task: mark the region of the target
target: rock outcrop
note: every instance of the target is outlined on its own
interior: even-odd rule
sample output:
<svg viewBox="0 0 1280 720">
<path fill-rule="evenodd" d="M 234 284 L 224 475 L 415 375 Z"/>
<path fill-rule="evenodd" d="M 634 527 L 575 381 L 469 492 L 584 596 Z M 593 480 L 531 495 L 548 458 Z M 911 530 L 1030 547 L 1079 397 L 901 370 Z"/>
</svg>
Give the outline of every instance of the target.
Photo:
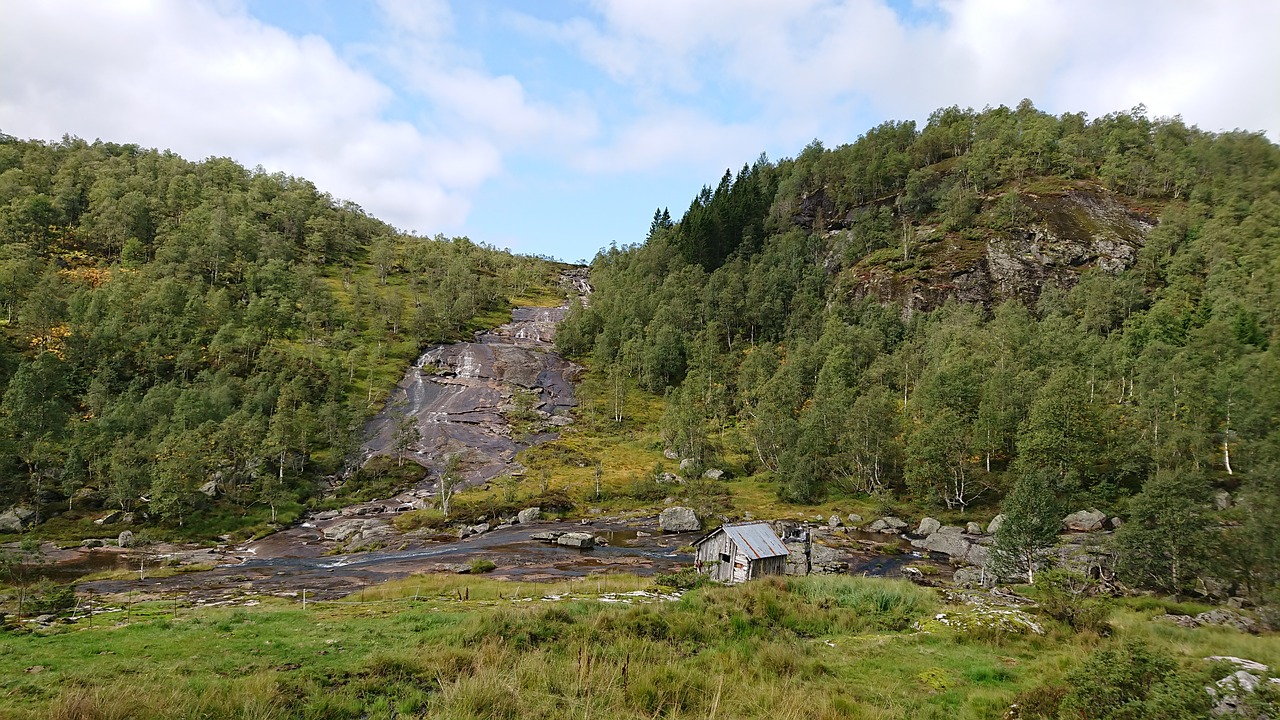
<svg viewBox="0 0 1280 720">
<path fill-rule="evenodd" d="M 15 506 L 10 508 L 0 515 L 0 532 L 9 533 L 17 533 L 21 532 L 32 523 L 33 523 L 36 515 L 34 511 L 28 508 L 20 506 Z"/>
</svg>

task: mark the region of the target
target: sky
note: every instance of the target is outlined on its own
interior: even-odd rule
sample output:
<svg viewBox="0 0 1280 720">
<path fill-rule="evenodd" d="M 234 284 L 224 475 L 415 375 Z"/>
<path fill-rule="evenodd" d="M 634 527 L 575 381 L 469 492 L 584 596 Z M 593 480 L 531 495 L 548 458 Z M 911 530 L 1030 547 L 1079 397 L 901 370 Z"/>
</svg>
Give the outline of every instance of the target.
<svg viewBox="0 0 1280 720">
<path fill-rule="evenodd" d="M 564 0 L 5 0 L 0 33 L 0 133 L 54 141 L 65 135 L 172 150 L 193 160 L 226 155 L 245 165 L 302 177 L 401 229 L 429 236 L 438 233 L 566 260 L 590 259 L 601 246 L 642 242 L 656 207 L 669 207 L 677 220 L 699 189 L 765 153 L 772 159 L 794 156 L 814 138 L 834 148 L 886 120 L 925 120 L 938 107 L 1014 106 L 1025 97 L 1052 114 L 1083 111 L 1094 117 L 1144 104 L 1152 116 L 1178 116 L 1209 131 L 1245 129 L 1280 139 L 1280 2 L 1265 0 Z"/>
</svg>

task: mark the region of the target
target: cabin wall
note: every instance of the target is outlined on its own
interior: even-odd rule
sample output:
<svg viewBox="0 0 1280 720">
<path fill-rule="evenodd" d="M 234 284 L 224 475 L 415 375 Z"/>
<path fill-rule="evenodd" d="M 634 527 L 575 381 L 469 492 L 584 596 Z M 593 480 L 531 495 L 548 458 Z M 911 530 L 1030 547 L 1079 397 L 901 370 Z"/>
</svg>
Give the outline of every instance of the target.
<svg viewBox="0 0 1280 720">
<path fill-rule="evenodd" d="M 751 577 L 753 578 L 771 575 L 786 575 L 788 556 L 776 556 L 774 557 L 762 558 L 754 562 L 751 572 Z"/>
<path fill-rule="evenodd" d="M 723 531 L 701 543 L 697 548 L 695 557 L 698 562 L 699 571 L 710 576 L 714 580 L 725 582 L 732 582 L 734 563 L 732 559 L 738 554 L 736 546 Z M 727 555 L 731 559 L 727 562 L 722 562 L 722 555 Z"/>
</svg>

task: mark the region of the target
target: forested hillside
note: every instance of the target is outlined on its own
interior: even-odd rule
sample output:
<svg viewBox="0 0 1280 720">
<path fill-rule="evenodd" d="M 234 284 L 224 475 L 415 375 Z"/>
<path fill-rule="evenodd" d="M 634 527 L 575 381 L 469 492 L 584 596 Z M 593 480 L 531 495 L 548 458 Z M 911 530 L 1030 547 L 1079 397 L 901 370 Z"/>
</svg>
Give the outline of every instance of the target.
<svg viewBox="0 0 1280 720">
<path fill-rule="evenodd" d="M 222 157 L 193 163 L 168 152 L 69 138 L 50 144 L 0 135 L 0 474 L 0 511 L 17 502 L 47 518 L 59 512 L 67 523 L 105 506 L 136 515 L 136 521 L 199 535 L 296 517 L 300 502 L 317 493 L 319 477 L 336 472 L 359 441 L 359 421 L 377 408 L 419 348 L 500 321 L 511 297 L 535 290 L 553 273 L 550 263 L 478 246 L 465 238 L 425 238 L 401 232 L 297 178 L 248 169 Z"/>
<path fill-rule="evenodd" d="M 1083 114 L 1047 115 L 1025 101 L 1015 109 L 939 109 L 921 129 L 912 122 L 885 122 L 850 144 L 828 149 L 815 141 L 792 160 L 758 160 L 701 192 L 677 221 L 659 208 L 646 243 L 602 251 L 592 263 L 593 302 L 571 314 L 557 337 L 562 351 L 588 360 L 594 374 L 613 387 L 666 395 L 663 437 L 685 458 L 746 457 L 746 472 L 773 478 L 780 497 L 800 504 L 843 494 L 959 509 L 997 506 L 1017 486 L 1048 488 L 1061 510 L 1097 505 L 1128 519 L 1116 541 L 1129 546 L 1127 576 L 1134 583 L 1181 592 L 1210 561 L 1219 576 L 1258 596 L 1277 587 L 1280 519 L 1280 149 L 1259 133 L 1206 133 L 1175 118 L 1148 118 L 1142 108 L 1089 120 Z"/>
</svg>

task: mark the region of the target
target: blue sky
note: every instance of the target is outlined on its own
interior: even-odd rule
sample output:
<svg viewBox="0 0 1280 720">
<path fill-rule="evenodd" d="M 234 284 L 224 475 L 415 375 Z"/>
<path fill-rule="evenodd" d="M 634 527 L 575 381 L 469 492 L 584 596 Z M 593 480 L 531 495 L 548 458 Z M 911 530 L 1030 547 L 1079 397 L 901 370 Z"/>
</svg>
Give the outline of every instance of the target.
<svg viewBox="0 0 1280 720">
<path fill-rule="evenodd" d="M 1280 26 L 1280 3 L 1264 0 L 1170 0 L 1156 4 L 1067 0 L 623 0 L 450 2 L 446 0 L 135 0 L 10 0 L 0 36 L 0 132 L 54 140 L 65 134 L 168 148 L 194 159 L 217 155 L 302 177 L 400 227 L 424 234 L 467 235 L 478 241 L 572 260 L 591 257 L 599 247 L 642 241 L 655 207 L 669 206 L 677 218 L 698 189 L 765 152 L 773 159 L 793 155 L 814 137 L 831 146 L 853 140 L 871 126 L 892 118 L 923 121 L 935 107 L 1013 104 L 1027 96 L 1049 112 L 1085 111 L 1095 116 L 1145 103 L 1153 115 L 1179 115 L 1208 129 L 1257 129 L 1278 137 L 1280 48 L 1270 35 Z"/>
</svg>

